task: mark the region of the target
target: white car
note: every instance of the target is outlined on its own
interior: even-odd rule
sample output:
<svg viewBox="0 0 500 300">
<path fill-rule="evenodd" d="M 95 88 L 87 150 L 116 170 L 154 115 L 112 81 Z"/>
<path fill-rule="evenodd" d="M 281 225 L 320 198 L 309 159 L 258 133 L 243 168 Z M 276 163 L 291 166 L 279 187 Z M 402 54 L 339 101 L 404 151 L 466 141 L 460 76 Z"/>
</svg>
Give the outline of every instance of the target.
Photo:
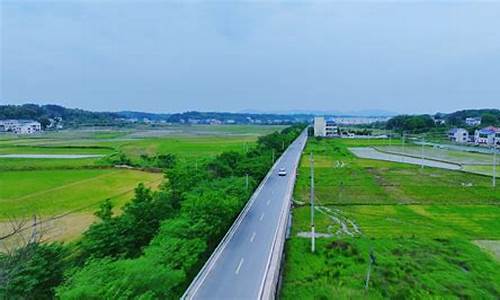
<svg viewBox="0 0 500 300">
<path fill-rule="evenodd" d="M 280 168 L 278 172 L 278 175 L 281 176 L 286 176 L 287 174 L 286 170 L 284 168 Z"/>
</svg>

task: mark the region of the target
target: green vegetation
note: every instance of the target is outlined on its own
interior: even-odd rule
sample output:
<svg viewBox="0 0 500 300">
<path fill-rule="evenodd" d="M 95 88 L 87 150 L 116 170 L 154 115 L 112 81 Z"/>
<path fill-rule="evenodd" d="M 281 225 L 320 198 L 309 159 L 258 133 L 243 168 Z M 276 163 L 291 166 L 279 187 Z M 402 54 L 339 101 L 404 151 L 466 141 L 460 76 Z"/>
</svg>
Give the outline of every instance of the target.
<svg viewBox="0 0 500 300">
<path fill-rule="evenodd" d="M 63 272 L 65 264 L 64 257 L 68 254 L 66 249 L 59 244 L 30 244 L 25 247 L 18 249 L 10 255 L 2 255 L 0 252 L 0 298 L 5 299 L 48 299 L 52 298 L 53 292 L 53 287 L 59 284 L 63 279 Z"/>
<path fill-rule="evenodd" d="M 493 155 L 490 153 L 471 152 L 455 150 L 445 149 L 427 146 L 423 147 L 409 144 L 411 145 L 405 145 L 404 148 L 399 145 L 387 146 L 378 146 L 376 149 L 389 152 L 417 157 L 421 157 L 423 149 L 424 158 L 427 158 L 449 162 L 460 164 L 473 165 L 492 165 L 493 161 Z M 500 161 L 496 163 L 500 165 Z"/>
<path fill-rule="evenodd" d="M 392 238 L 371 239 L 365 238 L 317 239 L 317 253 L 310 254 L 310 240 L 294 238 L 287 245 L 287 261 L 282 292 L 282 299 L 355 299 L 359 298 L 382 299 L 462 298 L 497 299 L 500 295 L 500 271 L 497 264 L 477 247 L 469 242 L 460 239 Z M 375 261 L 372 267 L 368 290 L 364 292 L 371 250 Z"/>
<path fill-rule="evenodd" d="M 83 169 L 101 168 L 110 167 L 109 163 L 99 158 L 64 159 L 46 158 L 39 158 L 35 159 L 31 158 L 0 158 L 0 172 L 13 171 L 22 171 L 51 170 Z"/>
<path fill-rule="evenodd" d="M 293 299 L 344 298 L 472 298 L 497 299 L 500 295 L 500 274 L 497 261 L 490 255 L 475 245 L 474 240 L 499 240 L 500 216 L 500 191 L 491 187 L 491 178 L 462 172 L 415 166 L 406 164 L 355 158 L 346 148 L 358 146 L 383 146 L 387 141 L 380 140 L 328 139 L 310 139 L 300 166 L 294 197 L 296 203 L 293 213 L 292 237 L 286 245 L 286 260 L 282 294 L 283 299 Z M 317 239 L 317 253 L 311 254 L 310 249 L 310 240 L 303 234 L 310 231 L 309 182 L 309 154 L 314 152 L 316 209 L 315 219 L 316 231 L 323 236 Z M 364 290 L 371 253 L 374 258 L 368 290 Z"/>
<path fill-rule="evenodd" d="M 443 115 L 443 116 L 447 123 L 453 126 L 458 126 L 465 127 L 465 119 L 469 117 L 481 118 L 482 123 L 481 126 L 494 125 L 500 125 L 500 109 L 478 109 L 476 110 L 470 109 L 466 110 L 457 111 L 453 113 Z"/>
<path fill-rule="evenodd" d="M 83 235 L 81 239 L 64 247 L 59 253 L 63 256 L 62 264 L 55 264 L 54 274 L 64 274 L 64 278 L 58 277 L 49 283 L 37 287 L 40 294 L 66 299 L 108 298 L 175 299 L 179 297 L 218 243 L 272 164 L 273 151 L 278 156 L 297 136 L 305 128 L 301 125 L 286 128 L 279 132 L 259 137 L 255 145 L 242 149 L 239 143 L 239 151 L 222 152 L 214 157 L 199 158 L 186 156 L 170 160 L 164 168 L 167 179 L 156 192 L 140 184 L 135 190 L 134 198 L 123 207 L 121 214 L 114 214 L 112 201 L 103 201 L 95 215 L 98 219 Z M 42 282 L 43 272 L 29 274 L 11 271 L 23 261 L 32 266 L 32 255 L 27 258 L 10 255 L 0 255 L 0 268 L 5 270 L 0 279 L 0 298 L 13 298 L 26 297 L 22 290 L 29 290 L 29 282 Z M 248 173 L 250 179 L 247 186 L 245 177 Z M 159 155 L 153 155 L 155 162 L 159 159 Z M 13 287 L 15 281 L 18 285 Z"/>
<path fill-rule="evenodd" d="M 348 151 L 346 145 L 367 146 L 371 140 L 361 140 L 357 143 L 350 140 L 324 140 L 318 141 L 312 140 L 308 143 L 305 153 L 312 151 L 315 155 L 316 185 L 316 196 L 319 203 L 324 205 L 337 204 L 384 204 L 407 203 L 429 204 L 433 203 L 448 204 L 467 204 L 498 203 L 500 199 L 500 193 L 496 190 L 491 188 L 491 178 L 455 171 L 451 171 L 433 168 L 426 168 L 422 169 L 418 166 L 405 164 L 381 161 L 357 159 Z M 295 197 L 300 201 L 307 201 L 309 193 L 309 182 L 307 176 L 300 176 L 296 188 Z M 309 159 L 302 159 L 300 171 L 309 174 Z M 343 163 L 343 167 L 339 164 Z"/>
<path fill-rule="evenodd" d="M 63 118 L 65 125 L 86 124 L 86 125 L 103 124 L 110 124 L 119 123 L 114 120 L 119 116 L 117 114 L 100 112 L 92 112 L 79 109 L 71 109 L 56 105 L 46 105 L 26 104 L 22 105 L 0 105 L 0 119 L 33 119 L 39 121 L 44 128 L 50 124 L 49 118 Z"/>
<path fill-rule="evenodd" d="M 123 131 L 114 131 L 106 130 L 94 132 L 90 131 L 72 131 L 52 132 L 37 136 L 19 138 L 6 136 L 0 143 L 0 154 L 98 154 L 108 156 L 103 158 L 59 159 L 54 158 L 46 159 L 0 158 L 0 170 L 66 169 L 111 167 L 115 164 L 127 163 L 137 167 L 160 167 L 155 157 L 172 154 L 181 159 L 213 157 L 222 152 L 229 151 L 244 152 L 252 146 L 259 136 L 284 128 L 280 126 L 260 126 L 238 125 L 198 126 L 172 126 L 167 130 Z M 124 161 L 115 159 L 123 156 Z"/>
<path fill-rule="evenodd" d="M 400 132 L 406 132 L 419 133 L 426 132 L 437 126 L 434 121 L 430 115 L 400 115 L 392 118 L 387 121 L 386 128 Z"/>
<path fill-rule="evenodd" d="M 463 166 L 464 171 L 491 176 L 493 175 L 493 165 L 488 166 L 486 165 L 467 165 Z M 496 177 L 500 177 L 500 166 L 497 164 L 495 172 L 496 172 Z"/>
<path fill-rule="evenodd" d="M 0 172 L 0 220 L 15 217 L 30 216 L 36 213 L 43 217 L 57 215 L 77 210 L 93 211 L 105 199 L 112 199 L 115 204 L 121 206 L 133 195 L 133 189 L 139 182 L 143 182 L 150 187 L 157 187 L 164 175 L 160 173 L 151 173 L 132 170 L 109 170 L 52 170 Z"/>
<path fill-rule="evenodd" d="M 355 221 L 363 235 L 374 238 L 401 237 L 413 237 L 444 238 L 464 237 L 470 239 L 500 240 L 500 221 L 498 217 L 500 213 L 500 207 L 492 205 L 371 205 L 343 205 L 338 207 L 339 211 L 337 217 L 342 217 L 346 219 Z M 295 221 L 292 229 L 295 235 L 300 232 L 310 231 L 310 207 L 302 206 L 294 209 Z M 339 224 L 334 223 L 327 214 L 318 212 L 315 217 L 315 227 L 318 232 L 336 232 L 339 228 Z"/>
</svg>

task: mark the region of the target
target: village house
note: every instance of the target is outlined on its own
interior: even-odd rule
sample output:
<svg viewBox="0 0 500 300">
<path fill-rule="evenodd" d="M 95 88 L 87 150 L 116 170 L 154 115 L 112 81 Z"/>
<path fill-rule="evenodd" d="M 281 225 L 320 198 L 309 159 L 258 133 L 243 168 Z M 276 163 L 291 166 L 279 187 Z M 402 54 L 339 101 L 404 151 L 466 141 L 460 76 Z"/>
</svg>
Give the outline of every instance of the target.
<svg viewBox="0 0 500 300">
<path fill-rule="evenodd" d="M 450 141 L 458 143 L 467 143 L 469 140 L 469 134 L 467 130 L 463 128 L 452 128 L 448 133 L 448 137 Z"/>
<path fill-rule="evenodd" d="M 490 126 L 485 128 L 483 128 L 475 131 L 474 140 L 476 145 L 488 145 L 492 146 L 496 144 L 496 145 L 500 145 L 500 128 L 492 127 L 494 126 Z"/>
<path fill-rule="evenodd" d="M 477 126 L 481 124 L 481 118 L 477 117 L 473 118 L 471 117 L 469 117 L 465 119 L 465 121 L 466 125 L 471 126 Z"/>
</svg>

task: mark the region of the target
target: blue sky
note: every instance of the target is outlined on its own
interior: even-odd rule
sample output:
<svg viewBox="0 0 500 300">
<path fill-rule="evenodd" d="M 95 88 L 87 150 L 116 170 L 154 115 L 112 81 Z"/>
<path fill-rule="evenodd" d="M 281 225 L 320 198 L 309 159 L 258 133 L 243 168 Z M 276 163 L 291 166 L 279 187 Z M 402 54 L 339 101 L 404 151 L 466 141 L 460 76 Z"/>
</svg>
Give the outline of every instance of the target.
<svg viewBox="0 0 500 300">
<path fill-rule="evenodd" d="M 9 1 L 1 0 L 0 103 L 16 104 L 28 102 L 58 104 L 96 110 L 133 110 L 165 112 L 192 110 L 237 111 L 247 109 L 270 111 L 283 110 L 331 110 L 344 111 L 376 109 L 407 113 L 446 112 L 464 108 L 500 107 L 500 2 L 458 1 L 404 1 L 296 2 L 258 1 L 248 2 L 174 1 Z"/>
</svg>

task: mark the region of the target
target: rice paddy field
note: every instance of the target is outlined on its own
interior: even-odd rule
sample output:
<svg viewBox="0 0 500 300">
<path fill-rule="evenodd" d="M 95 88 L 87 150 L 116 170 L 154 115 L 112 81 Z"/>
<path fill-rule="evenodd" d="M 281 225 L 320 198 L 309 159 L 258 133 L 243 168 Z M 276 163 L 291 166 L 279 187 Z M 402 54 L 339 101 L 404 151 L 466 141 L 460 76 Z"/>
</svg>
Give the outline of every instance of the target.
<svg viewBox="0 0 500 300">
<path fill-rule="evenodd" d="M 470 152 L 465 151 L 453 150 L 436 147 L 425 146 L 423 147 L 415 145 L 407 145 L 403 147 L 399 146 L 378 146 L 377 149 L 389 152 L 410 155 L 417 157 L 421 157 L 422 154 L 428 158 L 450 162 L 461 164 L 476 165 L 492 165 L 493 161 L 493 155 L 490 153 L 473 152 L 473 147 Z M 496 163 L 500 166 L 500 161 Z"/>
<path fill-rule="evenodd" d="M 165 180 L 163 173 L 131 169 L 115 168 L 108 158 L 117 153 L 123 153 L 134 163 L 140 163 L 143 155 L 174 154 L 180 159 L 202 159 L 214 156 L 224 151 L 243 151 L 254 144 L 259 136 L 282 129 L 282 126 L 164 126 L 160 129 L 93 129 L 52 132 L 31 136 L 0 135 L 0 233 L 8 232 L 12 220 L 27 218 L 36 215 L 43 220 L 54 223 L 48 227 L 65 228 L 57 234 L 49 234 L 51 240 L 73 240 L 94 220 L 93 213 L 101 202 L 110 198 L 117 208 L 117 214 L 120 207 L 132 198 L 134 189 L 140 182 L 154 189 Z M 83 158 L 6 158 L 1 155 L 13 155 L 99 155 L 99 157 Z"/>
<path fill-rule="evenodd" d="M 467 298 L 498 299 L 500 295 L 500 259 L 498 255 L 500 247 L 500 189 L 492 187 L 492 177 L 463 172 L 418 166 L 400 163 L 356 158 L 347 148 L 354 147 L 381 147 L 388 142 L 383 140 L 329 139 L 310 139 L 302 159 L 295 189 L 291 236 L 286 245 L 286 258 L 281 298 L 286 299 L 346 299 L 361 298 L 376 299 L 395 298 Z M 314 157 L 315 179 L 315 226 L 317 234 L 315 253 L 311 253 L 310 229 L 309 180 L 310 164 L 309 155 L 312 150 Z M 475 158 L 476 153 L 467 153 L 467 159 Z"/>
</svg>

